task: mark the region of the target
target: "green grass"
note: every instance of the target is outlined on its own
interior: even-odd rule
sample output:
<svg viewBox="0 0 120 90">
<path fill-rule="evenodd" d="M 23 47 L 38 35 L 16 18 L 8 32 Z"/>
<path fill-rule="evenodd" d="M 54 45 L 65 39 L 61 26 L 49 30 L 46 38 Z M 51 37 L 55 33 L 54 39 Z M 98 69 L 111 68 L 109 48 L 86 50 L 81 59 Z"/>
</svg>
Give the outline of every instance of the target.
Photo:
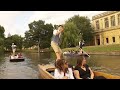
<svg viewBox="0 0 120 90">
<path fill-rule="evenodd" d="M 97 53 L 102 52 L 120 52 L 120 44 L 116 44 L 114 45 L 110 45 L 96 46 L 84 46 L 83 49 L 84 51 L 89 52 L 94 52 L 92 53 L 99 52 Z M 65 51 L 71 50 L 75 50 L 75 51 L 79 50 L 79 47 L 74 47 L 70 48 L 66 48 L 62 49 L 63 53 Z M 38 50 L 33 50 L 35 49 L 29 50 L 27 49 L 22 51 L 27 52 L 36 52 L 37 54 Z M 53 51 L 53 49 L 49 48 L 51 49 L 42 49 L 45 51 Z"/>
<path fill-rule="evenodd" d="M 116 44 L 114 45 L 110 45 L 96 46 L 87 46 L 83 47 L 83 51 L 84 50 L 87 52 L 120 52 L 120 44 Z M 63 51 L 74 50 L 78 50 L 78 47 L 74 47 L 72 48 L 67 48 L 63 49 Z"/>
</svg>

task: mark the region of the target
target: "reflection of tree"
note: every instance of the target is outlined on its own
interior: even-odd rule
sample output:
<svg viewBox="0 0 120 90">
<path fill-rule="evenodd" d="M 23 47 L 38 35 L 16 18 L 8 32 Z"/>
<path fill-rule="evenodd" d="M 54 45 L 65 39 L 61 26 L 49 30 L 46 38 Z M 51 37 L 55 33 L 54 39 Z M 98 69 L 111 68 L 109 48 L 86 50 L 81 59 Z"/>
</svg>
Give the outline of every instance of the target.
<svg viewBox="0 0 120 90">
<path fill-rule="evenodd" d="M 28 59 L 29 58 L 31 62 L 37 64 L 35 65 L 42 64 L 48 64 L 50 59 L 50 53 L 38 53 L 40 54 L 36 53 L 25 53 L 25 55 L 27 58 Z"/>
</svg>

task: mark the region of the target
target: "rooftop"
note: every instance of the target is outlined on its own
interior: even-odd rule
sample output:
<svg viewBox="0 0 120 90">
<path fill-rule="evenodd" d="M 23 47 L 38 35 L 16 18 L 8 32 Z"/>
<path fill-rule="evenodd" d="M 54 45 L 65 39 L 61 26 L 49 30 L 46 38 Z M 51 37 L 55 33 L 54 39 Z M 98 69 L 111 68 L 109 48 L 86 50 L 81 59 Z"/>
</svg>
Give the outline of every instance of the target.
<svg viewBox="0 0 120 90">
<path fill-rule="evenodd" d="M 92 20 L 94 20 L 105 16 L 115 13 L 120 11 L 107 11 L 105 12 L 94 16 L 93 15 Z"/>
</svg>

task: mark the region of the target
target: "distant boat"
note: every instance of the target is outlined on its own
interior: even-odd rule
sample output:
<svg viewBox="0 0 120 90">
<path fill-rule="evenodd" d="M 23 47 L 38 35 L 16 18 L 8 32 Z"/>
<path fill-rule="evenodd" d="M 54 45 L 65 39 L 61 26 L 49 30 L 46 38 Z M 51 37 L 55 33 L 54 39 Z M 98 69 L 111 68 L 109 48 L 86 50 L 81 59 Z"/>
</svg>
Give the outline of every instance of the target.
<svg viewBox="0 0 120 90">
<path fill-rule="evenodd" d="M 83 53 L 78 52 L 80 53 L 76 53 L 64 52 L 63 55 L 66 56 L 85 56 L 90 57 L 90 55 L 84 51 L 83 52 Z"/>
<path fill-rule="evenodd" d="M 20 58 L 16 57 L 18 56 L 14 56 L 14 59 L 13 57 L 12 59 L 10 55 L 10 62 L 20 62 L 25 60 L 26 59 L 22 57 Z"/>
<path fill-rule="evenodd" d="M 39 73 L 40 80 L 41 79 L 55 79 L 54 75 L 53 77 L 55 68 L 53 65 L 38 65 Z M 97 76 L 103 76 L 107 79 L 120 79 L 120 76 L 113 75 L 101 72 L 95 71 L 93 71 L 96 77 Z"/>
</svg>

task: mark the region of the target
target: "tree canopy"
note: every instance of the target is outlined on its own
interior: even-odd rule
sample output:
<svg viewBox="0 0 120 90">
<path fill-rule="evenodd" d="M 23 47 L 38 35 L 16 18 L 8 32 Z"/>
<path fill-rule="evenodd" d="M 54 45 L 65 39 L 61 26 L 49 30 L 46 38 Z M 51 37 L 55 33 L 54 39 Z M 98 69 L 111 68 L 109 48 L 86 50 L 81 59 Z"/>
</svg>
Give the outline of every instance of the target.
<svg viewBox="0 0 120 90">
<path fill-rule="evenodd" d="M 12 35 L 12 36 L 5 38 L 5 40 L 4 44 L 5 42 L 4 46 L 6 49 L 7 50 L 11 50 L 11 47 L 12 43 L 16 44 L 17 45 L 17 49 L 21 50 L 23 45 L 23 37 L 22 37 L 18 35 Z"/>
<path fill-rule="evenodd" d="M 5 37 L 4 34 L 5 30 L 3 26 L 0 25 L 0 38 L 4 38 Z"/>
<path fill-rule="evenodd" d="M 73 17 L 69 18 L 66 22 L 66 23 L 71 22 L 73 22 L 77 27 L 78 31 L 78 35 L 80 38 L 79 37 L 80 41 L 82 38 L 84 40 L 86 44 L 88 44 L 92 41 L 90 40 L 93 40 L 94 33 L 93 35 L 94 30 L 91 25 L 90 19 L 89 18 L 84 16 L 74 15 Z M 81 36 L 82 36 L 82 37 L 81 38 Z"/>
<path fill-rule="evenodd" d="M 3 52 L 4 48 L 4 41 L 5 37 L 4 34 L 5 30 L 3 26 L 0 25 L 0 52 Z"/>
<path fill-rule="evenodd" d="M 53 28 L 52 24 L 45 24 L 45 21 L 39 20 L 40 21 L 35 21 L 29 24 L 29 30 L 25 32 L 25 41 L 24 39 L 25 43 L 25 47 L 30 47 L 34 45 L 38 45 L 42 48 L 45 48 L 50 47 L 50 43 L 51 39 L 50 39 L 52 36 Z"/>
<path fill-rule="evenodd" d="M 78 32 L 77 26 L 72 22 L 67 22 L 64 26 L 64 32 L 62 36 L 62 45 L 61 46 L 65 48 L 66 47 L 73 47 L 77 45 L 79 41 Z"/>
<path fill-rule="evenodd" d="M 73 47 L 77 46 L 80 40 L 84 40 L 86 45 L 89 44 L 90 44 L 91 40 L 93 40 L 93 31 L 94 31 L 92 27 L 91 26 L 90 19 L 87 17 L 76 15 L 74 15 L 74 16 L 68 19 L 65 23 L 64 27 L 64 31 L 62 35 L 62 43 L 61 45 L 63 48 L 68 47 Z M 41 48 L 48 48 L 50 47 L 50 43 L 52 35 L 53 29 L 56 29 L 58 25 L 54 24 L 56 25 L 49 24 L 45 24 L 45 21 L 41 20 L 37 20 L 39 21 L 34 21 L 27 25 L 29 26 L 29 30 L 25 32 L 24 45 L 26 48 L 31 47 L 35 45 L 37 46 L 37 45 Z"/>
<path fill-rule="evenodd" d="M 57 24 L 53 25 L 51 23 L 49 24 L 42 20 L 37 20 L 39 21 L 34 21 L 29 24 L 28 23 L 29 29 L 29 30 L 25 32 L 25 36 L 24 38 L 18 35 L 10 35 L 10 33 L 6 39 L 4 34 L 5 30 L 4 27 L 0 25 L 0 48 L 4 49 L 5 48 L 7 50 L 11 50 L 11 44 L 14 43 L 16 44 L 18 49 L 22 49 L 23 45 L 26 49 L 27 48 L 31 47 L 35 45 L 35 46 L 39 46 L 42 49 L 51 47 L 50 42 L 51 44 L 51 38 L 53 34 L 53 29 L 57 29 L 58 25 Z M 87 17 L 76 15 L 74 15 L 74 16 L 70 18 L 65 22 L 64 27 L 64 31 L 62 35 L 62 41 L 61 46 L 62 48 L 73 47 L 77 46 L 79 41 L 82 40 L 86 41 L 85 42 L 85 45 L 90 45 L 90 43 L 93 39 L 94 33 L 93 35 L 94 31 L 94 30 L 91 25 L 90 19 Z"/>
</svg>

